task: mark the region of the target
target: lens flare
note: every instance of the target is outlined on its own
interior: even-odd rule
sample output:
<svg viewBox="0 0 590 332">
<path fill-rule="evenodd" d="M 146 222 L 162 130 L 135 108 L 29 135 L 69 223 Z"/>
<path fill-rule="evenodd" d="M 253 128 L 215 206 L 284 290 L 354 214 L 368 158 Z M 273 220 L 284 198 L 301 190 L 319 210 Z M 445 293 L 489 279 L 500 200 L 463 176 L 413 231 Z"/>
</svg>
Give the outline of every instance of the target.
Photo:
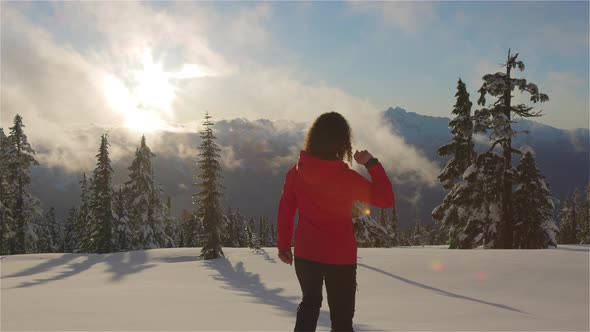
<svg viewBox="0 0 590 332">
<path fill-rule="evenodd" d="M 431 267 L 433 271 L 438 272 L 442 272 L 444 271 L 444 267 L 443 263 L 437 260 L 435 260 L 431 262 Z"/>
<path fill-rule="evenodd" d="M 477 277 L 479 281 L 484 281 L 488 279 L 488 277 L 487 273 L 483 272 L 479 272 Z"/>
</svg>

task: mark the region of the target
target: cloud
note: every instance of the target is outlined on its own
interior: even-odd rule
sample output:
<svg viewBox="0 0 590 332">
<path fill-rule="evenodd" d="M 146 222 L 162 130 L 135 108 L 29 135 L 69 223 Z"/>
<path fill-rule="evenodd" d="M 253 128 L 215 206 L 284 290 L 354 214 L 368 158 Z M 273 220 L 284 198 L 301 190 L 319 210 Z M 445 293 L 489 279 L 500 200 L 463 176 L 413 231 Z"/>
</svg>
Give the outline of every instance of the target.
<svg viewBox="0 0 590 332">
<path fill-rule="evenodd" d="M 353 12 L 372 15 L 379 17 L 381 23 L 385 26 L 392 26 L 406 32 L 416 32 L 420 27 L 428 24 L 432 21 L 436 19 L 435 4 L 431 2 L 411 1 L 350 1 L 349 5 Z"/>
<path fill-rule="evenodd" d="M 279 121 L 270 123 L 252 122 L 254 135 L 249 142 L 247 135 L 239 138 L 243 145 L 229 147 L 222 143 L 225 167 L 233 168 L 253 166 L 241 164 L 242 154 L 247 152 L 260 154 L 276 168 L 288 163 L 300 146 L 293 146 L 293 141 L 301 138 L 311 121 L 324 112 L 338 111 L 348 119 L 352 127 L 354 149 L 367 149 L 376 155 L 396 178 L 405 178 L 432 184 L 436 183 L 437 166 L 407 144 L 385 124 L 378 109 L 369 101 L 349 94 L 339 88 L 321 81 L 301 68 L 262 64 L 251 61 L 239 66 L 229 61 L 227 56 L 210 47 L 209 38 L 217 37 L 214 26 L 221 23 L 220 16 L 208 7 L 190 3 L 175 4 L 166 10 L 159 10 L 147 3 L 116 3 L 91 2 L 87 3 L 57 3 L 56 17 L 48 22 L 58 24 L 52 28 L 28 19 L 17 9 L 2 6 L 2 104 L 3 116 L 21 113 L 24 117 L 32 143 L 42 147 L 39 156 L 44 162 L 74 170 L 87 170 L 92 166 L 98 139 L 104 130 L 119 128 L 124 124 L 131 106 L 118 109 L 105 97 L 104 82 L 110 78 L 115 78 L 122 94 L 132 93 L 132 72 L 141 69 L 141 61 L 146 49 L 151 49 L 155 62 L 162 61 L 166 71 L 184 73 L 194 64 L 217 74 L 195 79 L 187 79 L 175 82 L 172 114 L 158 114 L 168 130 L 187 132 L 199 128 L 204 111 L 209 110 L 216 120 L 238 118 L 254 119 L 265 118 Z M 255 44 L 272 41 L 270 33 L 262 23 L 271 13 L 270 7 L 264 5 L 237 12 L 237 24 L 259 32 Z M 168 147 L 162 133 L 147 132 L 151 148 L 163 154 L 174 153 L 181 158 L 194 158 L 196 152 L 190 137 L 185 136 L 176 144 Z M 133 153 L 141 132 L 127 130 L 127 135 L 118 134 L 112 138 L 114 160 Z M 284 134 L 295 139 L 288 144 L 282 144 L 281 151 L 272 151 L 270 140 L 280 140 Z M 76 129 L 81 125 L 93 125 L 92 130 L 84 134 Z M 218 26 L 222 34 L 232 34 L 232 27 Z M 80 35 L 67 35 L 63 31 L 76 31 Z M 97 42 L 91 45 L 76 42 L 77 37 L 88 43 Z M 145 121 L 147 113 L 134 118 Z M 76 139 L 76 135 L 82 135 L 85 139 Z"/>
</svg>

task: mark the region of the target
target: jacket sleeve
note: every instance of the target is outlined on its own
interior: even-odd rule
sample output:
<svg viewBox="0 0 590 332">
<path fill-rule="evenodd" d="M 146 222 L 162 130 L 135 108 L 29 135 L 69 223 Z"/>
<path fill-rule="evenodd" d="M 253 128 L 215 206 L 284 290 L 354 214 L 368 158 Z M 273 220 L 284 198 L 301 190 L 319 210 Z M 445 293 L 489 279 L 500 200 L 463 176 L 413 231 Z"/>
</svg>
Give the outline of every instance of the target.
<svg viewBox="0 0 590 332">
<path fill-rule="evenodd" d="M 291 241 L 293 234 L 293 229 L 294 219 L 297 207 L 293 184 L 295 167 L 292 167 L 287 174 L 279 204 L 277 220 L 277 246 L 279 251 L 291 250 Z"/>
<path fill-rule="evenodd" d="M 395 202 L 395 197 L 393 191 L 392 185 L 381 163 L 377 163 L 367 169 L 373 182 L 369 181 L 364 177 L 352 169 L 350 170 L 352 181 L 352 188 L 353 198 L 356 200 L 368 203 L 371 205 L 383 208 L 390 208 L 394 206 Z"/>
</svg>

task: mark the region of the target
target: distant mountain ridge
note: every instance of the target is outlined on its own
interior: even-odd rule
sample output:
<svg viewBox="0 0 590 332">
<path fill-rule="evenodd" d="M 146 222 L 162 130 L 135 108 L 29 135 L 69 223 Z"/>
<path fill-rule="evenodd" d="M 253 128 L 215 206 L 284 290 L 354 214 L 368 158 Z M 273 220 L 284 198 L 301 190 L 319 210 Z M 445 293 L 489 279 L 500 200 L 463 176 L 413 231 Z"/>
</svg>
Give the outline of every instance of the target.
<svg viewBox="0 0 590 332">
<path fill-rule="evenodd" d="M 245 215 L 261 216 L 265 215 L 274 220 L 287 169 L 296 161 L 296 155 L 303 141 L 308 124 L 285 121 L 233 119 L 217 121 L 214 128 L 219 144 L 229 151 L 226 155 L 231 156 L 231 168 L 223 170 L 223 182 L 225 189 L 224 204 L 237 208 Z M 535 149 L 539 168 L 546 177 L 554 195 L 559 199 L 564 199 L 576 187 L 583 187 L 589 182 L 589 133 L 588 129 L 564 130 L 526 120 L 518 120 L 515 130 L 529 130 L 530 134 L 520 134 L 515 140 L 514 146 L 530 145 Z M 195 155 L 191 148 L 196 148 L 201 141 L 198 132 L 186 132 L 180 133 L 166 132 L 161 135 L 159 147 L 151 149 L 157 154 L 153 164 L 157 181 L 162 185 L 165 193 L 171 196 L 173 211 L 177 214 L 183 209 L 192 209 L 191 194 L 196 190 L 192 185 Z M 437 155 L 437 148 L 451 139 L 448 127 L 449 118 L 420 115 L 397 107 L 383 111 L 383 120 L 389 122 L 394 130 L 429 159 L 444 167 L 446 160 Z M 32 192 L 42 200 L 44 206 L 55 206 L 59 215 L 63 216 L 70 207 L 78 204 L 78 181 L 82 172 L 72 173 L 64 168 L 42 166 L 33 168 Z M 421 223 L 429 223 L 431 210 L 441 202 L 445 194 L 442 187 L 431 188 L 394 182 L 400 224 L 407 226 L 419 219 Z M 112 144 L 118 145 L 128 151 L 127 155 L 113 164 L 115 172 L 114 185 L 125 181 L 135 146 L 140 141 L 129 141 L 121 133 L 124 129 L 109 131 Z M 38 151 L 47 150 L 42 146 L 37 146 L 32 142 L 34 148 Z M 421 199 L 415 202 L 417 195 Z"/>
</svg>

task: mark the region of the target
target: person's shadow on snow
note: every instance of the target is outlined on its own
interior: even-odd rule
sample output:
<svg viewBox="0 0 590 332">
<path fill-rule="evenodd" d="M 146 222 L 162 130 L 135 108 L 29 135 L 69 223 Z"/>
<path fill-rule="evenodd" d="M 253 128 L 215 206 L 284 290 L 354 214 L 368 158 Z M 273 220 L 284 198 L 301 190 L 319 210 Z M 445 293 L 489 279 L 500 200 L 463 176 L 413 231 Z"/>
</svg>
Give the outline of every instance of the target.
<svg viewBox="0 0 590 332">
<path fill-rule="evenodd" d="M 203 266 L 218 273 L 212 277 L 216 280 L 225 283 L 224 288 L 237 291 L 259 303 L 273 306 L 283 311 L 285 316 L 289 316 L 295 318 L 297 306 L 299 305 L 300 297 L 282 295 L 284 288 L 277 288 L 271 289 L 267 288 L 261 280 L 259 274 L 245 271 L 243 262 L 239 262 L 233 266 L 231 262 L 226 258 L 219 258 L 212 260 L 203 260 Z M 318 329 L 330 329 L 330 325 L 329 313 L 322 312 L 318 321 Z M 380 330 L 361 324 L 353 324 L 356 331 L 378 331 Z M 298 282 L 294 276 L 293 282 Z"/>
<path fill-rule="evenodd" d="M 497 307 L 503 309 L 518 312 L 524 314 L 528 314 L 527 312 L 511 307 L 507 305 L 495 303 L 473 298 L 458 294 L 447 291 L 431 286 L 414 281 L 377 268 L 362 263 L 358 263 L 358 265 L 367 269 L 386 275 L 390 277 L 411 285 L 425 289 L 431 290 L 438 294 L 451 297 L 484 304 L 491 306 Z"/>
</svg>

